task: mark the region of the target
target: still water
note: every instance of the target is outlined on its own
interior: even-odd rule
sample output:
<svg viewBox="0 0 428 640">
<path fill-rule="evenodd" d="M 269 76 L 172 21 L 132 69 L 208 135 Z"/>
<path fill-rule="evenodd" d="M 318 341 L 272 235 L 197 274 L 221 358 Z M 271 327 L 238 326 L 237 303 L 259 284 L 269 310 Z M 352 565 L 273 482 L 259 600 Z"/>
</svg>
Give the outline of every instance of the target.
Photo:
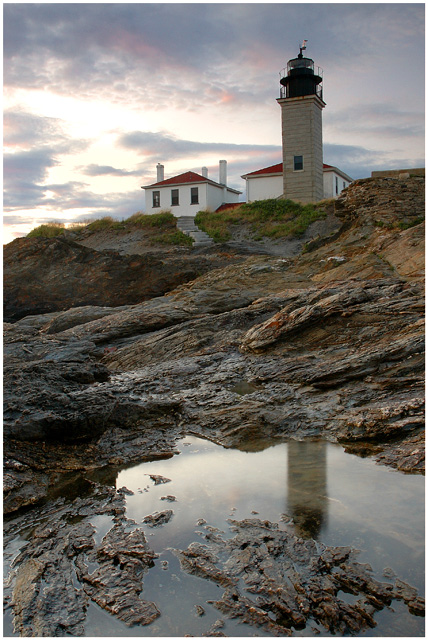
<svg viewBox="0 0 428 640">
<path fill-rule="evenodd" d="M 208 581 L 185 574 L 171 548 L 185 549 L 192 541 L 201 542 L 202 520 L 224 532 L 223 537 L 231 536 L 227 519 L 261 518 L 275 522 L 305 538 L 310 537 L 332 546 L 352 546 L 361 550 L 359 562 L 371 564 L 376 580 L 389 582 L 383 574 L 388 567 L 400 578 L 418 589 L 420 596 L 424 596 L 424 477 L 415 475 L 405 475 L 365 459 L 344 453 L 342 447 L 321 441 L 281 443 L 255 452 L 226 449 L 208 441 L 193 437 L 187 437 L 177 444 L 180 454 L 169 459 L 143 463 L 124 470 L 118 474 L 116 488 L 125 487 L 134 493 L 126 496 L 127 516 L 144 527 L 149 544 L 160 556 L 145 577 L 142 598 L 156 603 L 162 615 L 150 626 L 129 628 L 93 604 L 89 606 L 85 631 L 87 636 L 166 636 L 203 635 L 222 615 L 205 601 L 220 598 L 223 590 Z M 409 614 L 405 606 L 394 601 L 392 606 L 377 614 L 377 627 L 364 633 L 368 636 L 424 636 L 424 619 Z M 227 619 L 221 632 L 228 636 L 265 635 L 257 629 Z M 174 514 L 168 523 L 155 528 L 142 524 L 144 517 L 171 508 Z M 93 522 L 100 540 L 113 524 L 108 516 L 98 516 Z M 150 475 L 164 476 L 169 482 L 156 485 Z M 201 618 L 195 615 L 195 605 L 203 606 L 206 614 Z M 295 631 L 293 635 L 306 635 L 304 631 Z"/>
</svg>

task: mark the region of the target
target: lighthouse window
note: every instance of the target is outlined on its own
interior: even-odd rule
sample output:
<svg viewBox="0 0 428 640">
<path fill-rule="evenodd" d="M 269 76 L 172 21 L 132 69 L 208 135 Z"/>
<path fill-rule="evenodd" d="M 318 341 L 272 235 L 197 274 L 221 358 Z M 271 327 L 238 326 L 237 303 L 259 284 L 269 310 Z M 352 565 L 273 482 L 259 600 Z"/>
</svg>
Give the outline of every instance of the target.
<svg viewBox="0 0 428 640">
<path fill-rule="evenodd" d="M 179 190 L 177 189 L 172 189 L 171 192 L 171 206 L 175 206 L 179 205 Z"/>
<path fill-rule="evenodd" d="M 160 207 L 160 191 L 153 191 L 152 195 L 153 197 L 153 208 L 158 207 Z"/>
<path fill-rule="evenodd" d="M 199 204 L 198 191 L 198 187 L 195 187 L 191 188 L 191 204 Z"/>
<path fill-rule="evenodd" d="M 294 171 L 298 171 L 303 170 L 303 156 L 294 156 Z"/>
</svg>

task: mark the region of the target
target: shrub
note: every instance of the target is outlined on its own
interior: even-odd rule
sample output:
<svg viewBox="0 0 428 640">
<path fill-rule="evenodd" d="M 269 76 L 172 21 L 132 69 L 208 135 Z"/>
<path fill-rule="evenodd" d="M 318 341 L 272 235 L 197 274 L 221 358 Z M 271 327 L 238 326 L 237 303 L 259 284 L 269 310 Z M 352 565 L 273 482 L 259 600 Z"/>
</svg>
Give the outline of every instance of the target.
<svg viewBox="0 0 428 640">
<path fill-rule="evenodd" d="M 136 225 L 146 227 L 157 227 L 159 228 L 176 226 L 176 218 L 170 211 L 166 210 L 155 214 L 145 214 L 138 212 L 133 215 L 129 218 L 125 220 L 125 225 Z"/>
<path fill-rule="evenodd" d="M 425 216 L 419 216 L 414 219 L 415 220 L 405 221 L 400 221 L 398 224 L 398 228 L 402 229 L 400 230 L 405 230 L 417 225 L 421 223 L 425 220 Z"/>
<path fill-rule="evenodd" d="M 95 220 L 89 224 L 88 224 L 86 228 L 91 231 L 97 231 L 107 229 L 124 229 L 124 222 L 119 221 L 114 219 L 110 216 L 106 216 Z"/>
<path fill-rule="evenodd" d="M 194 240 L 179 230 L 168 233 L 164 233 L 160 235 L 152 236 L 150 240 L 150 244 L 154 245 L 158 244 L 167 245 L 174 245 L 191 246 Z"/>
<path fill-rule="evenodd" d="M 238 224 L 245 224 L 249 226 L 256 239 L 260 240 L 264 237 L 278 238 L 295 237 L 303 235 L 309 225 L 319 219 L 325 218 L 327 214 L 322 204 L 308 204 L 304 205 L 287 199 L 268 199 L 243 204 L 239 207 L 219 212 L 200 211 L 196 216 L 195 221 L 200 228 L 205 231 L 217 242 L 225 242 L 231 238 L 230 226 Z"/>
<path fill-rule="evenodd" d="M 27 237 L 39 237 L 52 238 L 62 234 L 65 232 L 65 227 L 63 223 L 52 222 L 52 223 L 43 224 L 35 228 L 27 234 Z"/>
</svg>

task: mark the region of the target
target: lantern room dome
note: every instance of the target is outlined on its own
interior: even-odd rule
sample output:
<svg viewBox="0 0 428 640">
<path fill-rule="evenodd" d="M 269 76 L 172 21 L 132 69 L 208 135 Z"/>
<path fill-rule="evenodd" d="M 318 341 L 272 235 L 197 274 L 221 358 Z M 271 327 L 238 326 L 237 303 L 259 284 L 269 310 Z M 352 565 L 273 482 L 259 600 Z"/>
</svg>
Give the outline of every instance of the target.
<svg viewBox="0 0 428 640">
<path fill-rule="evenodd" d="M 318 95 L 322 100 L 322 69 L 319 67 L 315 68 L 313 59 L 305 57 L 300 53 L 297 57 L 288 61 L 287 67 L 280 72 L 281 98 L 291 98 L 309 95 Z"/>
</svg>

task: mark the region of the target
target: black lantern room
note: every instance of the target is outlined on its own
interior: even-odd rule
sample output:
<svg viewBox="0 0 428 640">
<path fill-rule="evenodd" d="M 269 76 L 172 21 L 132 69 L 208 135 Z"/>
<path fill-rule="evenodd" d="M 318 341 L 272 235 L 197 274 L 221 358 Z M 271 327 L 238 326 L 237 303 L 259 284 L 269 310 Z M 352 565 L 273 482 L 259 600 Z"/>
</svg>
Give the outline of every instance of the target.
<svg viewBox="0 0 428 640">
<path fill-rule="evenodd" d="M 307 48 L 304 46 L 300 48 L 300 52 L 297 57 L 288 61 L 287 68 L 280 71 L 281 94 L 281 98 L 292 98 L 311 95 L 316 95 L 322 99 L 322 71 L 318 66 L 315 72 L 313 59 L 303 57 L 302 50 Z"/>
</svg>

